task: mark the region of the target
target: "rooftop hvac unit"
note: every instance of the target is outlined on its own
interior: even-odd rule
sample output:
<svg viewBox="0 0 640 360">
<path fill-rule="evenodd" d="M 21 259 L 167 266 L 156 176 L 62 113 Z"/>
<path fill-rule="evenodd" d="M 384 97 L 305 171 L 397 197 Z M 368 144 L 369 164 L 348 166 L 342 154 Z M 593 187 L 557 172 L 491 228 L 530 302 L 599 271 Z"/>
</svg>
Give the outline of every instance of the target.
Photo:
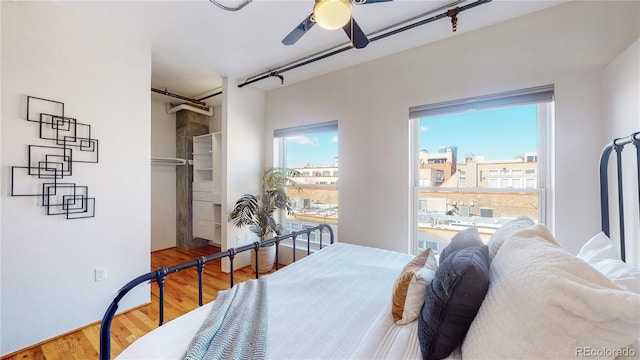
<svg viewBox="0 0 640 360">
<path fill-rule="evenodd" d="M 459 209 L 459 215 L 465 217 L 469 217 L 470 215 L 470 207 L 468 206 L 460 206 Z"/>
<path fill-rule="evenodd" d="M 299 209 L 309 208 L 310 206 L 310 199 L 308 198 L 291 198 L 291 201 L 294 208 Z"/>
<path fill-rule="evenodd" d="M 494 210 L 493 208 L 487 207 L 480 207 L 480 217 L 491 218 L 495 217 L 494 216 L 493 214 Z"/>
</svg>

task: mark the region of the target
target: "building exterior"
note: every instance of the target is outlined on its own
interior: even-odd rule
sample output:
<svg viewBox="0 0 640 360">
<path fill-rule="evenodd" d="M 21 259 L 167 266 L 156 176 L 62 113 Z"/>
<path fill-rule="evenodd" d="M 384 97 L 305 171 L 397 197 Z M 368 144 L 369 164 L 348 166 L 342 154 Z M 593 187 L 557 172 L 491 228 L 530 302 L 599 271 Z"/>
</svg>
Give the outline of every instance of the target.
<svg viewBox="0 0 640 360">
<path fill-rule="evenodd" d="M 303 174 L 302 176 L 295 179 L 299 185 L 337 185 L 338 181 L 338 166 L 337 165 L 333 166 L 321 166 L 315 167 L 307 166 L 300 168 L 293 168 Z"/>
<path fill-rule="evenodd" d="M 437 153 L 430 153 L 425 150 L 421 150 L 419 154 L 419 182 L 420 186 L 440 186 L 454 175 L 457 169 L 457 160 L 456 156 L 457 152 L 457 147 L 453 147 L 441 147 Z"/>
<path fill-rule="evenodd" d="M 296 188 L 290 188 L 287 190 L 294 209 L 294 214 L 286 214 L 286 231 L 297 231 L 320 224 L 327 224 L 331 225 L 335 233 L 337 232 L 338 218 L 338 168 L 336 159 L 333 166 L 307 166 L 294 169 L 300 172 L 302 176 L 295 178 L 297 184 Z"/>
<path fill-rule="evenodd" d="M 536 188 L 538 183 L 537 178 L 537 153 L 531 152 L 512 160 L 488 161 L 483 161 L 476 158 L 469 159 L 465 159 L 465 162 L 457 164 L 458 173 L 454 180 L 441 186 L 448 187 L 471 188 Z"/>
<path fill-rule="evenodd" d="M 524 215 L 538 219 L 539 193 L 530 190 L 538 188 L 538 170 L 537 155 L 534 151 L 510 160 L 488 161 L 481 156 L 469 156 L 455 164 L 451 163 L 456 159 L 453 150 L 434 154 L 420 153 L 419 185 L 429 189 L 419 190 L 417 196 L 418 224 L 418 250 L 430 247 L 437 251 L 448 243 L 453 235 L 460 230 L 470 226 L 477 226 L 482 237 L 487 240 L 497 228 L 514 217 Z M 512 192 L 517 189 L 523 189 L 523 192 Z"/>
</svg>

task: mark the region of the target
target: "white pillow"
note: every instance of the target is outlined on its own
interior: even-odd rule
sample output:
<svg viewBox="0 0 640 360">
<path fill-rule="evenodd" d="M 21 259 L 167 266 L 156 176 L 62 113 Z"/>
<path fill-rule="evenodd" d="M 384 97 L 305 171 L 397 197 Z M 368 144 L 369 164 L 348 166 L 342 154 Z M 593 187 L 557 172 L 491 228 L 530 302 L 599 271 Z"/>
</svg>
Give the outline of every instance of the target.
<svg viewBox="0 0 640 360">
<path fill-rule="evenodd" d="M 404 267 L 394 284 L 392 296 L 392 317 L 396 325 L 405 325 L 417 319 L 425 300 L 427 289 L 434 277 L 438 266 L 436 258 L 432 250 L 428 249 L 417 256 Z"/>
<path fill-rule="evenodd" d="M 602 232 L 600 232 L 587 242 L 578 253 L 577 257 L 581 259 L 606 276 L 615 283 L 625 289 L 636 293 L 640 293 L 640 269 L 637 269 L 621 260 L 617 249 L 612 240 Z"/>
<path fill-rule="evenodd" d="M 468 332 L 462 347 L 462 358 L 493 359 L 529 358 L 534 359 L 575 359 L 580 356 L 580 349 L 585 350 L 619 349 L 628 346 L 640 336 L 640 294 L 623 290 L 589 265 L 560 247 L 546 227 L 537 225 L 531 228 L 516 232 L 502 244 L 490 266 L 490 286 L 482 305 Z"/>
<path fill-rule="evenodd" d="M 503 242 L 508 238 L 514 233 L 520 230 L 531 227 L 536 224 L 532 219 L 526 216 L 521 216 L 506 223 L 501 227 L 496 230 L 489 240 L 488 244 L 489 250 L 489 255 L 491 259 L 495 256 Z"/>
</svg>

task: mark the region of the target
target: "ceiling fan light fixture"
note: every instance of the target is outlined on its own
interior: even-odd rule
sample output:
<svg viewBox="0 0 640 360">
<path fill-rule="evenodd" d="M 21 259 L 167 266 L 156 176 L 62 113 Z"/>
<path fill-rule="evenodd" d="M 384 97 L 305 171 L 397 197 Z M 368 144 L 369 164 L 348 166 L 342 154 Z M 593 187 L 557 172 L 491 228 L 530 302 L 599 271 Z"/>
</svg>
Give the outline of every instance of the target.
<svg viewBox="0 0 640 360">
<path fill-rule="evenodd" d="M 348 23 L 351 18 L 352 10 L 352 5 L 350 0 L 317 0 L 314 6 L 313 12 L 315 20 L 320 26 L 328 30 L 333 30 L 341 28 Z"/>
</svg>

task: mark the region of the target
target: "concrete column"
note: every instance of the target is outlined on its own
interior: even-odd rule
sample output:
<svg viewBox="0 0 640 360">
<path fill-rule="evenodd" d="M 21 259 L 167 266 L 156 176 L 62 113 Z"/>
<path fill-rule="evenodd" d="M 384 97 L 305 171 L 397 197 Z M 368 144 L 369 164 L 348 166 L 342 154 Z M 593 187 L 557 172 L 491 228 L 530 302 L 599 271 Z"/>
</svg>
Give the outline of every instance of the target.
<svg viewBox="0 0 640 360">
<path fill-rule="evenodd" d="M 176 169 L 176 243 L 177 247 L 189 249 L 205 245 L 208 243 L 206 240 L 193 238 L 192 194 L 193 173 L 192 165 L 178 166 Z M 209 125 L 210 117 L 186 110 L 181 110 L 176 113 L 176 157 L 184 159 L 192 159 L 193 147 L 193 137 L 209 133 Z"/>
</svg>

